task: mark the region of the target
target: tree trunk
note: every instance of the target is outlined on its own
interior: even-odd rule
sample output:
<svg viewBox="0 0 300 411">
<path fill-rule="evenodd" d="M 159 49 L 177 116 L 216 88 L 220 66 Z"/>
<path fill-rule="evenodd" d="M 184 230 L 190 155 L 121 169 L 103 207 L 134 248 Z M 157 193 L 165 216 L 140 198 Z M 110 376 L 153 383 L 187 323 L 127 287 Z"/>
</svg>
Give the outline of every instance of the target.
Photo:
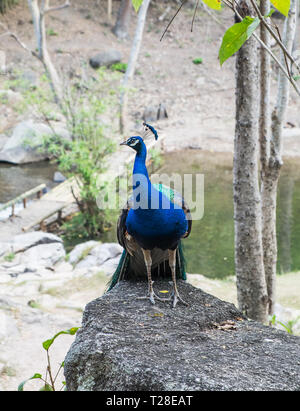
<svg viewBox="0 0 300 411">
<path fill-rule="evenodd" d="M 134 73 L 135 68 L 142 40 L 142 37 L 146 18 L 147 12 L 150 2 L 150 0 L 144 0 L 139 10 L 138 15 L 138 20 L 135 35 L 132 44 L 128 65 L 126 70 L 122 84 L 122 89 L 120 97 L 120 132 L 124 133 L 127 127 L 126 123 L 127 119 L 128 88 L 131 79 Z"/>
<path fill-rule="evenodd" d="M 61 81 L 57 71 L 53 64 L 47 49 L 46 40 L 45 17 L 45 10 L 47 10 L 49 5 L 49 0 L 43 0 L 40 8 L 37 0 L 28 0 L 28 4 L 30 9 L 33 21 L 38 52 L 38 57 L 42 63 L 44 67 L 50 83 L 56 102 L 61 106 L 63 92 L 62 87 Z"/>
<path fill-rule="evenodd" d="M 234 175 L 233 180 L 234 202 L 235 237 L 235 261 L 237 281 L 238 304 L 240 309 L 250 318 L 263 322 L 267 321 L 267 294 L 264 271 L 262 240 L 261 206 L 258 179 L 258 99 L 257 86 L 258 82 L 257 63 L 257 42 L 252 36 L 241 48 L 237 53 L 236 62 L 236 123 L 234 145 Z M 242 6 L 247 15 L 253 15 L 248 3 L 244 0 Z"/>
<path fill-rule="evenodd" d="M 276 274 L 277 252 L 276 225 L 276 211 L 277 189 L 280 172 L 282 165 L 282 132 L 289 95 L 289 80 L 279 72 L 278 75 L 278 86 L 276 106 L 272 114 L 272 124 L 270 146 L 270 156 L 264 163 L 262 177 L 261 191 L 262 195 L 262 211 L 263 233 L 264 262 L 269 304 L 268 313 L 273 315 L 276 295 Z M 296 4 L 297 0 L 291 0 L 290 12 L 288 16 L 285 20 L 283 37 L 283 41 L 288 51 L 291 53 L 295 35 L 296 19 Z M 281 62 L 285 65 L 284 57 L 281 52 Z"/>
<path fill-rule="evenodd" d="M 278 239 L 280 246 L 280 263 L 279 270 L 281 273 L 290 272 L 292 269 L 291 241 L 292 221 L 292 212 L 293 208 L 292 205 L 293 201 L 294 181 L 294 177 L 289 174 L 281 177 L 279 183 L 279 192 L 278 199 L 280 211 L 279 228 Z"/>
<path fill-rule="evenodd" d="M 130 21 L 132 6 L 131 0 L 121 0 L 121 3 L 119 8 L 117 17 L 115 25 L 113 29 L 113 32 L 118 38 L 123 39 L 127 37 L 128 35 L 128 30 Z"/>
</svg>

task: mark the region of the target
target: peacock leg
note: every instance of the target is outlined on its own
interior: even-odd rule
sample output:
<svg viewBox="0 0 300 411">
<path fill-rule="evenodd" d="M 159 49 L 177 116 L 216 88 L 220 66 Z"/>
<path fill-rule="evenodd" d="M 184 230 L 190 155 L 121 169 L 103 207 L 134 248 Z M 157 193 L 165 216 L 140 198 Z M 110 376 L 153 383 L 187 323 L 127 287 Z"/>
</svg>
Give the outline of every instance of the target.
<svg viewBox="0 0 300 411">
<path fill-rule="evenodd" d="M 174 250 L 169 250 L 171 249 L 168 250 L 169 254 L 169 265 L 172 273 L 173 291 L 173 308 L 176 307 L 178 300 L 182 302 L 184 305 L 188 306 L 188 305 L 180 296 L 177 288 L 176 279 L 176 249 Z"/>
<path fill-rule="evenodd" d="M 151 276 L 151 270 L 152 264 L 151 251 L 149 250 L 142 249 L 144 257 L 145 265 L 146 265 L 148 282 L 148 287 L 149 297 L 145 297 L 147 298 L 149 298 L 152 304 L 155 304 L 155 298 L 160 301 L 169 301 L 169 299 L 164 299 L 159 297 L 154 293 L 153 286 L 153 282 Z M 140 297 L 143 298 L 145 298 L 144 297 Z"/>
</svg>

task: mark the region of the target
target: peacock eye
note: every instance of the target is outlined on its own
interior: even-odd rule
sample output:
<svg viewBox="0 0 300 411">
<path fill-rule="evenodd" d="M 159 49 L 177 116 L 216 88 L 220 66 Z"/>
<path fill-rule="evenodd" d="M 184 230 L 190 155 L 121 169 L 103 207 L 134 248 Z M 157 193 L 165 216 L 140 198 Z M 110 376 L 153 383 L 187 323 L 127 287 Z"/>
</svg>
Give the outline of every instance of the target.
<svg viewBox="0 0 300 411">
<path fill-rule="evenodd" d="M 129 145 L 131 146 L 135 146 L 139 141 L 138 139 L 132 139 L 129 141 Z"/>
</svg>

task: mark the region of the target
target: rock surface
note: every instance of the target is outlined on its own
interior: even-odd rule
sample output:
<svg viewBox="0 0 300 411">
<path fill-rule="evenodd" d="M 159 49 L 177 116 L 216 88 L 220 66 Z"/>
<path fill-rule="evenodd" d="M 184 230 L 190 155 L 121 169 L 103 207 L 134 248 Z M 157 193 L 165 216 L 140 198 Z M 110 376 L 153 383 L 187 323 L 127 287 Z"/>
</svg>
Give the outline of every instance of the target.
<svg viewBox="0 0 300 411">
<path fill-rule="evenodd" d="M 102 66 L 109 66 L 116 63 L 120 62 L 122 58 L 122 54 L 117 50 L 113 49 L 111 49 L 99 53 L 92 57 L 91 57 L 89 61 L 91 66 L 92 67 L 96 69 Z"/>
<path fill-rule="evenodd" d="M 111 291 L 91 302 L 85 308 L 82 325 L 65 359 L 65 376 L 68 390 L 123 390 L 127 391 L 202 390 L 298 390 L 300 385 L 300 338 L 244 318 L 234 305 L 220 300 L 180 280 L 179 289 L 184 300 L 189 302 L 189 307 L 179 305 L 173 310 L 168 302 L 157 302 L 156 306 L 152 306 L 148 300 L 136 299 L 144 295 L 147 287 L 146 283 L 121 282 Z M 165 289 L 168 283 L 155 282 L 155 290 Z"/>
<path fill-rule="evenodd" d="M 0 161 L 16 164 L 22 164 L 41 161 L 48 158 L 48 154 L 39 150 L 42 144 L 44 136 L 45 137 L 53 134 L 53 130 L 48 125 L 41 123 L 36 123 L 32 120 L 27 120 L 17 124 L 13 131 L 11 136 L 2 148 L 0 155 Z M 68 139 L 70 138 L 68 131 L 64 128 L 60 126 L 55 126 L 55 133 L 63 138 Z"/>
</svg>

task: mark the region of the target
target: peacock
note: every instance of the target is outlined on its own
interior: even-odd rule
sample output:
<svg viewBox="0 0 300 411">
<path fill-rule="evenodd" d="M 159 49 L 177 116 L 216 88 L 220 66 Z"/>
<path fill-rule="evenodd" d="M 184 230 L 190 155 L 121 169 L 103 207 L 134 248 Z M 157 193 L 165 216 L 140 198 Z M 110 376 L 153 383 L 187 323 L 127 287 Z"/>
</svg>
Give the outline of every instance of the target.
<svg viewBox="0 0 300 411">
<path fill-rule="evenodd" d="M 117 268 L 111 279 L 108 290 L 109 292 L 120 280 L 133 280 L 148 279 L 148 296 L 139 298 L 148 298 L 153 305 L 155 300 L 164 301 L 173 301 L 173 308 L 179 301 L 185 305 L 189 305 L 180 297 L 177 286 L 176 278 L 186 280 L 185 264 L 182 247 L 181 239 L 189 236 L 192 227 L 192 223 L 190 211 L 182 196 L 174 190 L 162 184 L 152 184 L 149 178 L 146 163 L 147 149 L 143 138 L 139 136 L 132 136 L 120 144 L 132 148 L 136 153 L 133 170 L 133 194 L 128 200 L 119 217 L 117 225 L 117 235 L 119 243 L 124 249 Z M 164 278 L 171 278 L 173 287 L 171 298 L 161 298 L 154 293 L 153 284 L 153 279 L 161 279 Z M 153 134 L 157 141 L 158 133 L 151 125 L 144 123 L 145 132 Z"/>
</svg>

